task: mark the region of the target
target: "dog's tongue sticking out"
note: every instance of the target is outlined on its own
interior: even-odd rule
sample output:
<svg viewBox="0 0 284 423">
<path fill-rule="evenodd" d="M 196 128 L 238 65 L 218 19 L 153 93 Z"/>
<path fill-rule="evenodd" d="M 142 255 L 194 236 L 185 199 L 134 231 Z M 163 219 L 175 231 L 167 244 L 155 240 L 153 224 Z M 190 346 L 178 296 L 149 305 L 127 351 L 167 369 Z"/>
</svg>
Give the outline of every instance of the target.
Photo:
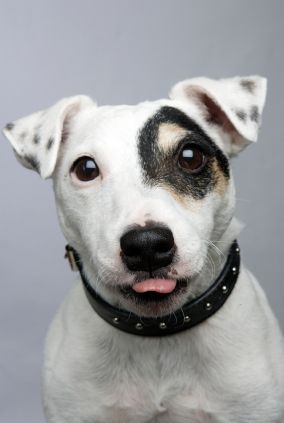
<svg viewBox="0 0 284 423">
<path fill-rule="evenodd" d="M 170 293 L 175 289 L 176 285 L 176 281 L 171 279 L 158 279 L 151 278 L 137 283 L 133 285 L 132 289 L 138 293 L 143 293 L 147 292 L 152 291 L 164 294 L 166 294 Z"/>
</svg>

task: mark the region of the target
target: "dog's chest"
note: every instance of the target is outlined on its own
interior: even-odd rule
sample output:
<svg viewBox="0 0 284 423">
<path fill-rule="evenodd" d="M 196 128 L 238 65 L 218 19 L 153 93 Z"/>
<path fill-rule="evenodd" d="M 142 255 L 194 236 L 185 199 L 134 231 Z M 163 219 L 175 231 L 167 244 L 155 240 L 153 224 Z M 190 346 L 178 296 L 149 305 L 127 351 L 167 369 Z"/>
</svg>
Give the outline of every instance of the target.
<svg viewBox="0 0 284 423">
<path fill-rule="evenodd" d="M 108 409 L 103 407 L 96 416 L 95 421 L 99 423 L 107 422 L 116 423 L 174 423 L 216 423 L 220 421 L 215 419 L 212 413 L 202 410 L 195 399 L 189 395 L 183 398 L 179 397 L 174 398 L 173 401 L 168 401 L 157 403 L 146 401 L 137 402 L 131 406 L 124 406 L 119 404 Z"/>
<path fill-rule="evenodd" d="M 140 392 L 140 398 L 138 394 L 133 402 L 124 401 L 120 398 L 111 406 L 104 406 L 99 410 L 97 410 L 96 415 L 99 419 L 94 421 L 102 422 L 125 423 L 187 423 L 212 423 L 217 421 L 214 417 L 213 413 L 207 411 L 202 403 L 201 398 L 198 398 L 190 392 L 186 392 L 182 395 L 172 394 L 170 391 L 159 399 L 157 394 L 151 398 L 149 392 Z"/>
<path fill-rule="evenodd" d="M 220 319 L 170 337 L 152 339 L 126 334 L 115 329 L 93 316 L 76 313 L 71 306 L 58 314 L 48 338 L 48 348 L 46 354 L 45 389 L 45 402 L 47 410 L 54 421 L 73 423 L 81 422 L 90 423 L 235 423 L 245 422 L 256 423 L 278 422 L 283 395 L 276 386 L 277 375 L 267 359 L 267 354 L 256 354 L 253 346 L 257 339 L 257 332 L 253 337 L 244 333 L 230 333 L 222 324 L 226 319 Z M 236 345 L 243 346 L 236 355 Z M 63 311 L 69 311 L 70 315 L 64 316 Z"/>
<path fill-rule="evenodd" d="M 161 340 L 154 346 L 150 343 L 147 349 L 148 341 L 143 339 L 133 344 L 131 348 L 116 347 L 116 341 L 106 340 L 100 346 L 98 366 L 96 366 L 90 374 L 92 378 L 87 381 L 81 381 L 86 388 L 94 379 L 94 391 L 88 393 L 93 397 L 96 404 L 93 411 L 96 422 L 128 423 L 189 423 L 213 423 L 216 406 L 205 394 L 205 389 L 202 385 L 198 363 L 191 356 L 190 348 L 183 343 L 183 348 L 177 345 L 178 341 L 174 339 L 170 342 Z"/>
<path fill-rule="evenodd" d="M 207 398 L 200 392 L 197 394 L 191 386 L 183 385 L 173 377 L 171 382 L 168 380 L 165 385 L 154 383 L 150 379 L 148 382 L 140 380 L 135 382 L 126 377 L 122 379 L 112 380 L 112 389 L 106 386 L 106 390 L 100 398 L 96 398 L 96 406 L 92 413 L 96 423 L 110 422 L 115 423 L 186 423 L 211 423 L 219 421 L 214 419 L 214 412 Z"/>
</svg>

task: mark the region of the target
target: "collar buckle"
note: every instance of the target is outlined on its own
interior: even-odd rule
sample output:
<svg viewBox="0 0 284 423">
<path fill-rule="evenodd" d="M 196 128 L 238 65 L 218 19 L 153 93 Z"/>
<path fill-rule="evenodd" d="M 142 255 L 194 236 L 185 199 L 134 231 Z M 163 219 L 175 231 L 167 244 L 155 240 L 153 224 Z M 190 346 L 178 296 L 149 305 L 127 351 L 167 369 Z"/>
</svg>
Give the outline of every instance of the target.
<svg viewBox="0 0 284 423">
<path fill-rule="evenodd" d="M 75 272 L 79 270 L 73 248 L 68 245 L 67 244 L 65 248 L 66 250 L 64 258 L 68 260 L 71 270 Z"/>
</svg>

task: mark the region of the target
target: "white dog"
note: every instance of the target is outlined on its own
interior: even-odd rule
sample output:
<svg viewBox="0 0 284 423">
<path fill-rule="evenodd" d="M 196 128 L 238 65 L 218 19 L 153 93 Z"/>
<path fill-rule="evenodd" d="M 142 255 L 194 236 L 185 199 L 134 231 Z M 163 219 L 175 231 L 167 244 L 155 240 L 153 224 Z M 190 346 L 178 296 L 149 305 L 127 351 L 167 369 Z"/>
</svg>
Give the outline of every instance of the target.
<svg viewBox="0 0 284 423">
<path fill-rule="evenodd" d="M 48 109 L 8 124 L 4 132 L 24 166 L 37 170 L 44 179 L 52 176 L 58 213 L 63 232 L 69 244 L 68 255 L 79 267 L 81 275 L 54 319 L 47 338 L 44 374 L 44 407 L 48 423 L 284 423 L 284 343 L 279 327 L 262 290 L 252 274 L 240 264 L 238 244 L 234 241 L 240 228 L 234 217 L 235 195 L 229 160 L 256 138 L 266 94 L 266 79 L 256 76 L 216 80 L 199 78 L 183 81 L 174 86 L 168 99 L 128 106 L 98 107 L 89 97 L 79 96 L 63 99 Z"/>
</svg>

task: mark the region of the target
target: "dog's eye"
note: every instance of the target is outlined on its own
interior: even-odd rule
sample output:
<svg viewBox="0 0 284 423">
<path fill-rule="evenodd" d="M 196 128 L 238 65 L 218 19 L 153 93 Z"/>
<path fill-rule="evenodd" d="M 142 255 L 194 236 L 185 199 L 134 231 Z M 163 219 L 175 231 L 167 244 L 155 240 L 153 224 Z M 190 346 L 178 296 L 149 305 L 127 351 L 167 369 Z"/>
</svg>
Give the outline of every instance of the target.
<svg viewBox="0 0 284 423">
<path fill-rule="evenodd" d="M 206 157 L 204 153 L 198 146 L 190 144 L 186 144 L 182 149 L 180 152 L 178 160 L 179 164 L 183 170 L 184 170 L 190 173 L 196 173 L 200 171 L 205 165 L 207 160 L 206 161 Z"/>
<path fill-rule="evenodd" d="M 81 157 L 75 161 L 71 169 L 71 173 L 74 173 L 79 180 L 82 181 L 90 181 L 94 179 L 99 175 L 99 171 L 98 167 L 93 159 L 89 157 L 85 156 Z"/>
</svg>

